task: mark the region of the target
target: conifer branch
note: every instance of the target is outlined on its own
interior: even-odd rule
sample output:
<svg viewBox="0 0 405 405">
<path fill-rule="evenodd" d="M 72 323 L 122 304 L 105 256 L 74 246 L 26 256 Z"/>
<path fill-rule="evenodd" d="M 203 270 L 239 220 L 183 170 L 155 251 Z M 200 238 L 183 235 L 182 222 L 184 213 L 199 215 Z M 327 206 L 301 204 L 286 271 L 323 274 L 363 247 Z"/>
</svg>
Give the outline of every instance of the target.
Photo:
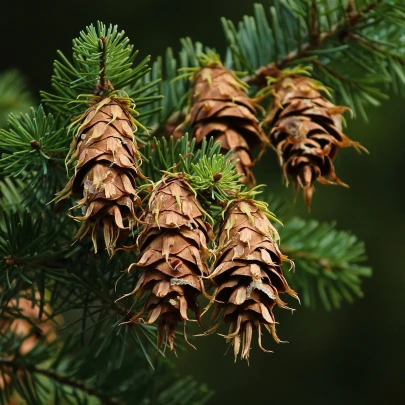
<svg viewBox="0 0 405 405">
<path fill-rule="evenodd" d="M 358 33 L 350 32 L 348 32 L 347 36 L 352 39 L 381 54 L 387 54 L 391 56 L 399 59 L 402 64 L 404 64 L 405 62 L 405 56 L 395 52 L 393 52 L 389 49 L 380 45 L 376 42 L 369 38 L 367 38 Z"/>
<path fill-rule="evenodd" d="M 318 15 L 318 11 L 317 7 L 316 0 L 312 0 L 311 6 L 312 10 L 310 17 L 311 21 L 311 28 L 310 32 L 311 36 L 311 42 L 314 46 L 318 46 L 319 40 L 319 33 L 318 20 L 319 16 Z"/>
<path fill-rule="evenodd" d="M 18 113 L 27 111 L 32 102 L 31 96 L 27 91 L 25 81 L 21 74 L 15 70 L 10 70 L 2 73 L 0 76 L 0 128 L 6 126 L 8 114 L 13 112 Z M 0 144 L 0 152 L 3 150 Z"/>
<path fill-rule="evenodd" d="M 16 359 L 6 359 L 0 358 L 0 366 L 3 365 L 6 369 L 9 368 L 16 372 L 26 372 L 32 374 L 38 374 L 63 385 L 68 386 L 76 390 L 79 390 L 85 394 L 97 397 L 103 405 L 122 405 L 123 403 L 116 398 L 103 395 L 101 392 L 87 384 L 74 378 L 62 374 L 55 370 L 42 368 L 34 364 L 30 364 L 19 361 Z"/>
<path fill-rule="evenodd" d="M 51 306 L 50 319 L 77 310 L 64 328 L 72 332 L 71 344 L 37 345 L 28 356 L 19 354 L 15 336 L 1 342 L 0 373 L 12 376 L 10 390 L 43 403 L 48 387 L 41 386 L 43 376 L 61 396 L 83 403 L 92 395 L 105 404 L 119 405 L 140 397 L 139 403 L 169 404 L 204 403 L 194 385 L 159 366 L 154 376 L 156 360 L 149 353 L 158 352 L 165 339 L 173 349 L 177 326 L 188 320 L 187 312 L 194 312 L 198 322 L 200 293 L 209 299 L 206 279 L 219 277 L 214 295 L 222 303 L 247 305 L 239 309 L 228 337 L 247 359 L 253 330 L 265 323 L 277 341 L 271 310 L 276 305 L 286 307 L 279 294 L 286 292 L 295 297 L 295 286 L 304 304 L 313 307 L 320 299 L 327 310 L 362 294 L 361 281 L 372 273 L 364 264 L 364 244 L 348 232 L 337 231 L 334 225 L 294 219 L 280 229 L 281 247 L 266 203 L 254 200 L 260 190 L 241 184 L 255 162 L 254 148 L 280 139 L 279 150 L 292 156 L 306 153 L 307 170 L 302 174 L 307 190 L 314 179 L 341 184 L 331 163 L 339 147 L 359 145 L 342 134 L 343 108 L 320 94 L 329 85 L 349 106 L 361 110 L 365 101 L 377 104 L 384 95 L 377 84 L 394 82 L 405 89 L 404 54 L 402 27 L 405 8 L 398 0 L 295 0 L 277 0 L 267 16 L 262 4 L 255 5 L 253 18 L 246 15 L 238 27 L 224 20 L 229 47 L 223 63 L 202 44 L 183 39 L 181 51 L 175 57 L 170 49 L 148 69 L 148 58 L 136 65 L 132 44 L 116 26 L 88 26 L 74 42 L 72 59 L 60 54 L 54 65 L 53 94 L 42 93 L 43 101 L 58 114 L 48 114 L 41 108 L 21 117 L 10 116 L 9 129 L 0 131 L 0 169 L 17 179 L 0 179 L 0 203 L 15 213 L 0 212 L 0 296 L 6 304 L 25 296 L 40 307 Z M 77 244 L 70 248 L 74 225 L 66 224 L 60 217 L 68 213 L 67 207 L 45 207 L 43 203 L 65 176 L 56 171 L 67 155 L 77 161 L 73 177 L 58 197 L 83 196 L 74 208 L 81 208 L 83 228 L 79 231 Z M 263 89 L 262 95 L 272 94 L 277 102 L 266 111 L 256 109 L 268 101 L 255 96 L 258 87 L 268 86 L 267 76 L 277 76 L 285 67 L 281 77 L 294 93 L 283 92 L 282 86 Z M 296 263 L 296 273 L 280 271 L 285 254 Z M 90 246 L 90 235 L 96 247 L 103 234 L 111 256 Z M 157 138 L 145 137 L 136 145 L 133 138 L 138 126 Z M 21 190 L 33 183 L 32 204 L 24 203 Z M 242 325 L 245 309 L 257 313 L 248 315 L 251 323 Z M 270 111 L 265 120 L 270 131 L 267 135 L 259 120 Z M 74 128 L 75 136 L 70 152 L 66 151 Z M 313 67 L 313 78 L 303 77 Z M 94 378 L 94 369 L 100 370 L 99 379 Z M 118 283 L 125 268 L 125 282 Z M 221 236 L 214 240 L 211 228 Z M 131 244 L 132 254 L 123 253 Z"/>
<path fill-rule="evenodd" d="M 133 64 L 138 52 L 133 49 L 123 31 L 119 32 L 117 26 L 107 26 L 99 21 L 96 27 L 91 25 L 81 32 L 79 37 L 73 40 L 73 62 L 60 52 L 58 52 L 59 60 L 54 61 L 54 74 L 52 78 L 52 83 L 55 94 L 41 92 L 42 99 L 46 105 L 65 116 L 71 117 L 76 114 L 80 114 L 101 95 L 108 96 L 114 91 L 123 91 L 126 97 L 134 98 L 133 92 L 127 91 L 137 84 L 150 69 L 148 68 L 149 56 L 144 59 L 138 64 Z M 134 101 L 148 104 L 159 98 L 154 96 L 143 98 L 143 94 L 138 94 Z M 147 90 L 148 86 L 143 91 Z"/>
<path fill-rule="evenodd" d="M 58 167 L 63 167 L 64 158 L 68 150 L 68 146 L 69 139 L 64 128 L 67 123 L 51 114 L 46 114 L 42 106 L 36 109 L 31 108 L 29 113 L 17 115 L 9 114 L 8 121 L 8 130 L 0 129 L 0 150 L 4 151 L 0 164 L 0 168 L 4 174 L 19 177 L 27 178 L 32 182 L 38 181 L 41 176 L 54 177 L 52 178 L 62 177 L 63 182 L 63 174 L 54 169 Z M 52 167 L 53 170 L 48 170 Z"/>
<path fill-rule="evenodd" d="M 74 275 L 74 279 L 75 278 L 80 281 L 85 288 L 93 293 L 101 302 L 105 304 L 110 308 L 118 315 L 122 318 L 122 322 L 124 322 L 132 317 L 133 313 L 123 306 L 116 303 L 114 297 L 110 295 L 98 290 L 97 288 L 93 287 L 90 280 L 85 280 L 82 276 Z"/>
<path fill-rule="evenodd" d="M 275 71 L 283 68 L 287 65 L 297 60 L 310 56 L 310 52 L 314 50 L 331 38 L 339 38 L 342 43 L 351 31 L 357 27 L 359 23 L 365 20 L 373 10 L 381 4 L 384 0 L 376 0 L 360 10 L 356 10 L 352 7 L 347 8 L 347 15 L 337 23 L 331 27 L 329 31 L 319 32 L 315 23 L 316 19 L 316 11 L 313 12 L 311 20 L 313 25 L 313 29 L 311 33 L 312 40 L 302 44 L 299 48 L 291 52 L 283 58 L 268 65 L 261 67 L 253 74 L 242 78 L 247 84 L 263 86 L 267 85 L 266 76 L 273 76 Z M 312 10 L 317 10 L 314 6 Z"/>
<path fill-rule="evenodd" d="M 107 45 L 107 41 L 105 37 L 101 36 L 99 41 L 101 42 L 99 44 L 101 52 L 100 57 L 100 75 L 99 82 L 95 87 L 95 94 L 98 95 L 102 94 L 102 93 L 106 86 L 106 69 L 107 69 L 106 65 L 107 53 L 106 55 Z"/>
<path fill-rule="evenodd" d="M 316 303 L 320 300 L 326 309 L 339 308 L 342 300 L 353 302 L 353 295 L 360 297 L 364 296 L 360 287 L 363 277 L 369 277 L 372 269 L 359 263 L 365 261 L 365 251 L 364 244 L 353 235 L 348 232 L 335 230 L 335 224 L 320 223 L 314 220 L 307 221 L 297 218 L 293 218 L 280 228 L 281 244 L 282 251 L 290 257 L 296 264 L 295 273 L 287 273 L 286 277 L 293 286 L 297 288 L 304 305 L 312 308 L 316 308 Z"/>
</svg>

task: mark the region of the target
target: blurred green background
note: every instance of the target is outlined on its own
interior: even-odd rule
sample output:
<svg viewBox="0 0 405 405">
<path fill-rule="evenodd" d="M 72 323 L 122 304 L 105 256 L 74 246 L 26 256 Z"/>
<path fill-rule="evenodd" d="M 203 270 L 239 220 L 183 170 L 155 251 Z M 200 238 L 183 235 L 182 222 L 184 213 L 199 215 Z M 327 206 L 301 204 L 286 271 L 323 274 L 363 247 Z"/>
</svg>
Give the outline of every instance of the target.
<svg viewBox="0 0 405 405">
<path fill-rule="evenodd" d="M 359 155 L 353 150 L 343 150 L 336 162 L 337 173 L 342 180 L 350 185 L 350 189 L 319 185 L 316 189 L 311 214 L 307 213 L 301 195 L 293 207 L 294 212 L 306 218 L 312 217 L 324 221 L 337 220 L 340 229 L 350 230 L 366 242 L 370 265 L 374 268 L 374 276 L 364 282 L 365 298 L 343 306 L 340 311 L 327 312 L 323 310 L 311 311 L 290 302 L 297 310 L 292 317 L 288 311 L 276 311 L 279 337 L 291 343 L 276 345 L 269 336 L 265 337 L 264 346 L 273 350 L 275 354 L 264 354 L 254 347 L 249 366 L 243 362 L 234 363 L 232 354 L 224 355 L 226 348 L 224 338 L 214 336 L 193 339 L 199 349 L 179 353 L 178 366 L 182 373 L 192 375 L 202 382 L 207 382 L 216 393 L 210 405 L 255 403 L 260 405 L 309 404 L 405 404 L 405 303 L 402 299 L 405 285 L 405 236 L 404 154 L 405 150 L 405 101 L 392 94 L 390 100 L 378 108 L 368 108 L 369 124 L 359 120 L 349 120 L 347 134 L 367 147 L 372 155 Z M 119 25 L 127 34 L 142 56 L 162 54 L 169 45 L 178 50 L 180 37 L 189 36 L 221 51 L 226 47 L 219 18 L 224 15 L 236 22 L 245 14 L 251 14 L 253 1 L 206 0 L 201 2 L 180 0 L 119 1 L 95 0 L 81 1 L 71 0 L 67 2 L 48 1 L 10 2 L 2 5 L 0 24 L 2 35 L 0 43 L 0 71 L 13 67 L 24 73 L 33 92 L 49 89 L 53 63 L 58 48 L 69 55 L 72 39 L 87 25 L 98 20 Z M 274 154 L 269 150 L 256 171 L 258 181 L 270 184 L 269 190 L 293 201 L 293 192 L 281 185 L 281 174 Z"/>
</svg>

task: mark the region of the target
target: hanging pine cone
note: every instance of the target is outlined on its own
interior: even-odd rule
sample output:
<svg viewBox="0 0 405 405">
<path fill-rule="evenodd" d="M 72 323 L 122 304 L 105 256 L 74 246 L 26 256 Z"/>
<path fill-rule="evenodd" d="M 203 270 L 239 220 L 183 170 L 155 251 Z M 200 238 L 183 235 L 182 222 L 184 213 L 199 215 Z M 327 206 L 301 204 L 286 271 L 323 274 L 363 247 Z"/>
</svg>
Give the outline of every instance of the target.
<svg viewBox="0 0 405 405">
<path fill-rule="evenodd" d="M 275 320 L 272 310 L 275 304 L 283 308 L 287 308 L 285 303 L 279 298 L 279 294 L 286 292 L 297 299 L 297 294 L 289 287 L 283 275 L 281 267 L 282 261 L 288 259 L 280 253 L 277 243 L 278 234 L 262 210 L 251 200 L 233 202 L 227 210 L 219 232 L 219 251 L 213 272 L 208 277 L 215 282 L 216 286 L 210 306 L 215 300 L 216 306 L 214 314 L 217 323 L 210 331 L 214 331 L 223 322 L 230 324 L 229 333 L 224 337 L 233 345 L 235 358 L 241 353 L 241 359 L 248 360 L 252 337 L 254 329 L 258 331 L 258 343 L 261 349 L 265 351 L 261 343 L 261 329 L 262 325 L 270 332 L 276 341 L 280 342 L 276 334 L 275 325 Z"/>
<path fill-rule="evenodd" d="M 78 194 L 84 196 L 74 208 L 81 208 L 83 216 L 73 218 L 83 223 L 74 238 L 81 239 L 87 235 L 91 236 L 97 253 L 97 229 L 102 228 L 104 232 L 104 240 L 108 252 L 111 256 L 115 249 L 119 237 L 124 237 L 132 227 L 136 219 L 134 211 L 134 201 L 138 202 L 135 180 L 140 174 L 139 170 L 140 160 L 133 133 L 134 124 L 126 103 L 117 99 L 106 98 L 91 107 L 83 114 L 79 128 L 71 146 L 72 155 L 70 160 L 77 160 L 74 174 L 63 191 L 57 194 L 57 200 Z"/>
<path fill-rule="evenodd" d="M 320 92 L 323 88 L 321 84 L 308 77 L 294 75 L 284 77 L 277 81 L 273 89 L 274 99 L 269 116 L 265 119 L 265 124 L 269 124 L 271 129 L 269 134 L 270 142 L 278 153 L 283 170 L 285 180 L 288 184 L 288 175 L 292 176 L 295 188 L 302 187 L 304 192 L 304 198 L 308 208 L 311 203 L 315 181 L 325 184 L 335 184 L 346 186 L 337 176 L 332 162 L 340 148 L 352 146 L 359 150 L 361 146 L 356 142 L 352 141 L 342 133 L 342 113 L 349 108 L 342 106 L 336 106 L 326 99 Z"/>
<path fill-rule="evenodd" d="M 192 124 L 193 134 L 199 144 L 205 137 L 213 137 L 217 141 L 221 141 L 223 154 L 232 149 L 232 155 L 237 161 L 236 165 L 239 173 L 243 176 L 241 180 L 246 183 L 255 184 L 255 179 L 251 169 L 253 165 L 251 151 L 255 147 L 259 146 L 263 149 L 264 145 L 269 143 L 258 124 L 256 117 L 256 110 L 251 100 L 246 93 L 246 84 L 239 80 L 233 71 L 224 67 L 218 62 L 214 62 L 196 71 L 193 77 L 191 104 L 191 110 L 187 120 Z"/>
<path fill-rule="evenodd" d="M 210 226 L 203 219 L 203 210 L 186 182 L 180 178 L 164 178 L 156 187 L 151 195 L 144 219 L 145 223 L 144 228 L 138 240 L 140 252 L 139 261 L 131 265 L 128 271 L 138 267 L 144 270 L 135 289 L 131 294 L 136 293 L 138 297 L 144 296 L 147 291 L 151 291 L 142 310 L 132 318 L 130 322 L 139 322 L 144 314 L 147 313 L 146 324 L 152 324 L 159 318 L 158 335 L 158 347 L 165 341 L 173 351 L 177 322 L 187 323 L 189 309 L 195 313 L 196 319 L 200 322 L 200 310 L 197 298 L 204 289 L 201 277 L 208 275 L 207 259 L 208 255 L 207 243 L 212 239 L 212 232 Z M 184 338 L 187 339 L 184 328 Z"/>
</svg>

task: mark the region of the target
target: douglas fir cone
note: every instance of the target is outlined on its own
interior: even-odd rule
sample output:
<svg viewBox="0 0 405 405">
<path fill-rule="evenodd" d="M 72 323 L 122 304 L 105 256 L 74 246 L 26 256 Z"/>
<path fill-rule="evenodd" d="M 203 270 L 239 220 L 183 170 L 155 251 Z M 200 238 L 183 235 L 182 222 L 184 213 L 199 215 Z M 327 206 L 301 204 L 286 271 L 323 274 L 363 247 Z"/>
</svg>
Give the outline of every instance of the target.
<svg viewBox="0 0 405 405">
<path fill-rule="evenodd" d="M 125 236 L 132 227 L 136 219 L 134 211 L 134 204 L 138 199 L 135 183 L 136 179 L 140 174 L 139 170 L 140 160 L 133 133 L 133 120 L 124 101 L 111 98 L 106 98 L 88 109 L 81 118 L 80 125 L 71 145 L 72 156 L 70 160 L 77 160 L 74 174 L 63 191 L 57 194 L 59 200 L 67 197 L 72 194 L 80 194 L 84 197 L 78 202 L 75 208 L 81 208 L 83 216 L 73 218 L 83 223 L 75 237 L 81 239 L 90 233 L 97 253 L 97 229 L 102 228 L 104 232 L 104 239 L 106 247 L 111 256 L 114 252 L 119 237 Z"/>
<path fill-rule="evenodd" d="M 254 184 L 255 180 L 251 169 L 253 165 L 251 151 L 254 147 L 258 146 L 262 147 L 269 143 L 258 124 L 256 116 L 256 110 L 251 100 L 246 93 L 247 85 L 237 78 L 234 72 L 224 67 L 218 62 L 210 62 L 212 63 L 196 71 L 193 77 L 191 105 L 190 113 L 187 119 L 191 122 L 194 136 L 199 144 L 204 137 L 212 137 L 221 143 L 223 154 L 232 149 L 232 155 L 236 160 L 237 172 L 242 175 L 242 182 Z"/>
<path fill-rule="evenodd" d="M 171 349 L 175 350 L 174 340 L 178 322 L 186 323 L 189 319 L 187 313 L 190 308 L 195 314 L 196 318 L 200 323 L 200 309 L 197 299 L 200 293 L 204 291 L 202 276 L 208 276 L 207 260 L 208 256 L 207 244 L 212 238 L 211 226 L 203 220 L 203 210 L 189 187 L 187 182 L 180 178 L 164 178 L 156 186 L 150 197 L 144 220 L 144 228 L 138 240 L 140 252 L 139 261 L 131 265 L 128 271 L 134 268 L 143 268 L 143 273 L 135 289 L 131 294 L 136 293 L 139 298 L 151 291 L 142 310 L 132 318 L 131 322 L 139 322 L 143 314 L 147 312 L 147 319 L 144 323 L 151 324 L 159 319 L 158 332 L 158 347 L 164 342 L 168 343 Z"/>
<path fill-rule="evenodd" d="M 211 331 L 215 330 L 222 322 L 230 324 L 229 333 L 224 337 L 233 345 L 235 358 L 241 353 L 241 358 L 248 360 L 253 331 L 257 330 L 259 347 L 264 350 L 261 344 L 261 330 L 262 324 L 279 343 L 275 328 L 276 323 L 272 310 L 275 304 L 286 309 L 286 304 L 280 299 L 279 294 L 287 292 L 291 296 L 298 298 L 296 293 L 289 287 L 281 269 L 282 261 L 288 259 L 281 254 L 277 244 L 278 236 L 277 232 L 256 202 L 252 200 L 233 201 L 227 210 L 219 231 L 219 251 L 214 270 L 210 275 L 216 286 L 211 303 L 216 302 L 214 317 L 218 321 Z"/>
<path fill-rule="evenodd" d="M 321 95 L 320 91 L 325 89 L 321 84 L 308 77 L 296 75 L 287 75 L 278 79 L 273 86 L 274 101 L 269 114 L 265 121 L 271 128 L 269 135 L 271 143 L 278 153 L 283 170 L 285 181 L 290 174 L 296 188 L 303 187 L 305 203 L 310 206 L 314 189 L 313 182 L 318 181 L 324 184 L 337 184 L 346 186 L 337 176 L 332 162 L 335 158 L 340 148 L 352 146 L 359 150 L 361 147 L 357 142 L 353 142 L 342 133 L 342 113 L 349 108 L 342 106 L 336 106 Z"/>
</svg>

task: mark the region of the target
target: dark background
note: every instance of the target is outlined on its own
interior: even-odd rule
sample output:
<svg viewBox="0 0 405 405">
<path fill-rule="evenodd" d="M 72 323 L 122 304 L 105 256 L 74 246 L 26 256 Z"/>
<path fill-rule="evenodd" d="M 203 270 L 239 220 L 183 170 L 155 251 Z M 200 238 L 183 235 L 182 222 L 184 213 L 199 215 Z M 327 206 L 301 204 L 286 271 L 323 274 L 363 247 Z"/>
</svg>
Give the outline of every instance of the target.
<svg viewBox="0 0 405 405">
<path fill-rule="evenodd" d="M 360 142 L 370 150 L 371 156 L 359 155 L 351 150 L 343 150 L 336 163 L 338 176 L 350 185 L 350 189 L 318 185 L 310 215 L 306 212 L 302 199 L 298 198 L 293 210 L 300 215 L 326 221 L 337 220 L 340 229 L 350 229 L 361 239 L 366 241 L 370 265 L 374 268 L 374 276 L 364 282 L 365 298 L 334 312 L 312 311 L 299 307 L 292 317 L 287 311 L 277 311 L 279 337 L 291 343 L 277 346 L 267 335 L 264 341 L 265 346 L 274 350 L 274 354 L 262 354 L 256 347 L 252 350 L 250 367 L 243 362 L 234 363 L 231 353 L 224 357 L 226 345 L 223 338 L 216 336 L 194 339 L 199 349 L 180 353 L 177 362 L 182 373 L 191 374 L 217 391 L 210 405 L 255 403 L 259 405 L 318 404 L 405 404 L 404 352 L 405 330 L 403 290 L 405 286 L 404 253 L 405 198 L 403 157 L 405 149 L 405 102 L 392 94 L 390 100 L 378 108 L 367 108 L 370 119 L 368 124 L 359 119 L 350 121 L 347 131 L 349 137 Z M 55 1 L 9 2 L 2 5 L 0 17 L 0 70 L 15 66 L 25 74 L 34 93 L 41 89 L 50 89 L 52 63 L 58 48 L 69 56 L 71 41 L 85 26 L 98 20 L 119 25 L 141 52 L 141 56 L 162 54 L 169 45 L 178 50 L 180 37 L 189 36 L 219 50 L 224 50 L 225 42 L 219 19 L 223 15 L 236 22 L 245 14 L 252 14 L 252 0 L 234 2 L 221 0 L 189 1 L 126 1 L 75 1 L 61 2 Z M 283 188 L 275 156 L 270 150 L 256 172 L 259 181 L 271 184 L 270 190 L 293 199 L 292 190 Z"/>
</svg>

